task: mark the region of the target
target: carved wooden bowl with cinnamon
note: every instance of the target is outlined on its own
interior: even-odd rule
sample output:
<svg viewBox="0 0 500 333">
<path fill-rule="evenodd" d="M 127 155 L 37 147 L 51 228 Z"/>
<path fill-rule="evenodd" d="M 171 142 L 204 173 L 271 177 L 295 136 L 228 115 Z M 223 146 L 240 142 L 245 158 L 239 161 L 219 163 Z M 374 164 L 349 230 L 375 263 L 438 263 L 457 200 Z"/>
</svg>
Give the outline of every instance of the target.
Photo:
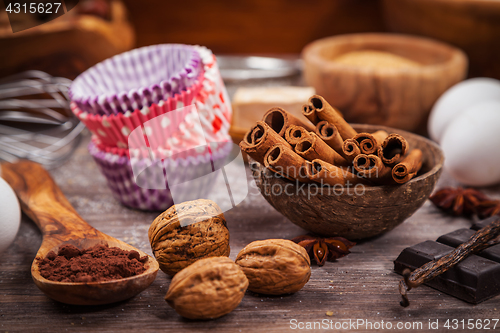
<svg viewBox="0 0 500 333">
<path fill-rule="evenodd" d="M 310 120 L 297 118 L 280 108 L 271 108 L 258 123 L 248 131 L 239 147 L 250 156 L 249 163 L 257 185 L 265 199 L 277 210 L 297 225 L 311 232 L 324 236 L 340 236 L 352 240 L 373 237 L 391 230 L 413 214 L 425 201 L 431 193 L 441 173 L 443 154 L 438 146 L 426 138 L 398 129 L 374 125 L 349 125 L 336 110 L 327 103 L 320 95 L 311 96 L 302 113 Z"/>
</svg>

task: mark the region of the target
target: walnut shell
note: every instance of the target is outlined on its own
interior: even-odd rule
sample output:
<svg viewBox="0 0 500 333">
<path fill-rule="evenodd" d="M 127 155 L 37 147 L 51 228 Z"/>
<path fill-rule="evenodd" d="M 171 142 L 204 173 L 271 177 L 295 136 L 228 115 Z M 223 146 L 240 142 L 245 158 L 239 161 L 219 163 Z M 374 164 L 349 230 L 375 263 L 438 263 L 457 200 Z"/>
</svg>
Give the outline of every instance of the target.
<svg viewBox="0 0 500 333">
<path fill-rule="evenodd" d="M 230 251 L 229 242 L 229 233 L 223 213 L 216 203 L 210 200 L 200 199 L 179 204 L 171 207 L 156 218 L 151 225 L 148 232 L 149 239 L 153 253 L 159 264 L 161 270 L 171 276 L 175 275 L 179 271 L 202 258 L 218 256 L 229 256 Z"/>
<path fill-rule="evenodd" d="M 267 239 L 269 240 L 257 241 L 251 243 L 241 250 L 236 259 L 236 263 L 240 266 L 247 277 L 249 281 L 249 290 L 258 293 L 272 295 L 278 295 L 292 293 L 299 291 L 308 281 L 311 273 L 309 256 L 304 248 L 289 240 L 277 239 Z"/>
<path fill-rule="evenodd" d="M 191 319 L 209 319 L 221 317 L 235 309 L 241 301 L 248 287 L 248 280 L 240 267 L 227 257 L 212 257 L 199 260 L 193 264 L 176 274 L 172 280 L 168 291 L 165 298 L 169 305 L 173 307 L 177 313 L 184 317 Z"/>
</svg>

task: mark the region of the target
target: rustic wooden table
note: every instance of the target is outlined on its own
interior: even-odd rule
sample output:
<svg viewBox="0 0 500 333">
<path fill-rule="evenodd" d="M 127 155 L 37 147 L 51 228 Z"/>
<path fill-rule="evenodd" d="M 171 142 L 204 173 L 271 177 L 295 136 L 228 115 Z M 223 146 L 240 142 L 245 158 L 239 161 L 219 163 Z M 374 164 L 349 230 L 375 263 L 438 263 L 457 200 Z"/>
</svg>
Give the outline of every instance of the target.
<svg viewBox="0 0 500 333">
<path fill-rule="evenodd" d="M 401 277 L 393 272 L 393 261 L 403 248 L 425 240 L 434 239 L 443 234 L 470 225 L 470 220 L 448 217 L 427 202 L 413 216 L 392 231 L 380 237 L 359 243 L 352 249 L 352 253 L 336 262 L 329 262 L 323 267 L 313 266 L 311 279 L 301 291 L 292 295 L 280 297 L 267 297 L 248 292 L 236 310 L 220 319 L 209 321 L 188 321 L 179 316 L 163 299 L 171 279 L 160 271 L 154 283 L 142 293 L 132 299 L 111 305 L 86 307 L 61 304 L 46 297 L 31 280 L 30 267 L 41 241 L 41 235 L 34 223 L 24 216 L 16 240 L 7 251 L 0 255 L 0 332 L 116 331 L 145 331 L 203 331 L 232 332 L 259 331 L 289 331 L 310 326 L 319 330 L 329 330 L 345 322 L 344 330 L 371 331 L 378 327 L 402 325 L 427 332 L 429 323 L 439 320 L 439 331 L 449 331 L 444 326 L 447 319 L 491 319 L 500 317 L 500 296 L 474 306 L 425 286 L 410 291 L 411 306 L 403 309 L 399 304 L 398 283 Z M 111 194 L 91 157 L 86 150 L 87 136 L 73 157 L 65 164 L 50 172 L 72 204 L 85 220 L 101 231 L 131 244 L 150 254 L 147 230 L 157 213 L 148 213 L 125 208 L 112 198 Z M 231 256 L 232 260 L 244 246 L 255 240 L 271 238 L 290 238 L 303 234 L 303 230 L 288 221 L 268 204 L 252 186 L 251 190 L 244 202 L 225 214 L 230 232 Z M 438 186 L 455 185 L 448 175 L 443 174 Z M 489 195 L 500 196 L 500 187 L 485 189 Z M 240 177 L 241 182 L 252 180 L 248 169 L 246 177 Z M 359 321 L 360 326 L 351 326 L 348 320 Z M 371 322 L 372 329 L 360 321 Z M 500 324 L 495 328 L 500 331 Z"/>
</svg>

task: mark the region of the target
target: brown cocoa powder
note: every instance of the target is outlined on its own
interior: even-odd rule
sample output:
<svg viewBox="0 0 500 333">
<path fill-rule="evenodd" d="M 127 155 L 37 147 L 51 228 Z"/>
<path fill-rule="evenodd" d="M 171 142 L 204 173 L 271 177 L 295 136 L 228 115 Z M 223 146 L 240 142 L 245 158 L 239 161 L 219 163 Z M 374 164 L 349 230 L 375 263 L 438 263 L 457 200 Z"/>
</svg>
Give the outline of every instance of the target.
<svg viewBox="0 0 500 333">
<path fill-rule="evenodd" d="M 39 262 L 39 269 L 41 276 L 49 280 L 61 282 L 100 282 L 124 278 L 141 274 L 147 269 L 144 266 L 148 259 L 147 255 L 141 258 L 137 251 L 128 251 L 106 245 L 98 245 L 85 249 L 81 250 L 72 245 L 64 245 L 58 250 L 57 255 L 54 251 L 50 251 L 44 259 Z"/>
</svg>

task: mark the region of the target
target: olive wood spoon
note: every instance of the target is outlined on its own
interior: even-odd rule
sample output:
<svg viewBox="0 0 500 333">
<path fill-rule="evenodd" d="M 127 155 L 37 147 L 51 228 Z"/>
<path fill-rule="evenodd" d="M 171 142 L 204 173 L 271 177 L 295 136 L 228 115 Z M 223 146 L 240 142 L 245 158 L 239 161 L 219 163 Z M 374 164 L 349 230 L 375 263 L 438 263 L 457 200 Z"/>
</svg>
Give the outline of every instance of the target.
<svg viewBox="0 0 500 333">
<path fill-rule="evenodd" d="M 117 247 L 127 251 L 135 250 L 143 257 L 147 254 L 119 240 L 105 234 L 92 227 L 81 218 L 62 193 L 49 174 L 41 165 L 28 161 L 21 161 L 13 164 L 7 163 L 1 164 L 1 175 L 10 185 L 18 196 L 23 211 L 37 224 L 43 235 L 43 241 L 31 266 L 32 277 L 38 288 L 51 298 L 63 303 L 79 305 L 96 305 L 112 303 L 130 298 L 147 288 L 155 279 L 159 266 L 156 260 L 149 256 L 145 265 L 146 271 L 139 275 L 126 278 L 101 282 L 75 283 L 50 281 L 41 276 L 38 267 L 38 261 L 44 258 L 51 250 L 56 252 L 62 245 L 71 244 L 81 249 L 86 248 L 99 244 L 107 244 L 111 247 Z"/>
</svg>

